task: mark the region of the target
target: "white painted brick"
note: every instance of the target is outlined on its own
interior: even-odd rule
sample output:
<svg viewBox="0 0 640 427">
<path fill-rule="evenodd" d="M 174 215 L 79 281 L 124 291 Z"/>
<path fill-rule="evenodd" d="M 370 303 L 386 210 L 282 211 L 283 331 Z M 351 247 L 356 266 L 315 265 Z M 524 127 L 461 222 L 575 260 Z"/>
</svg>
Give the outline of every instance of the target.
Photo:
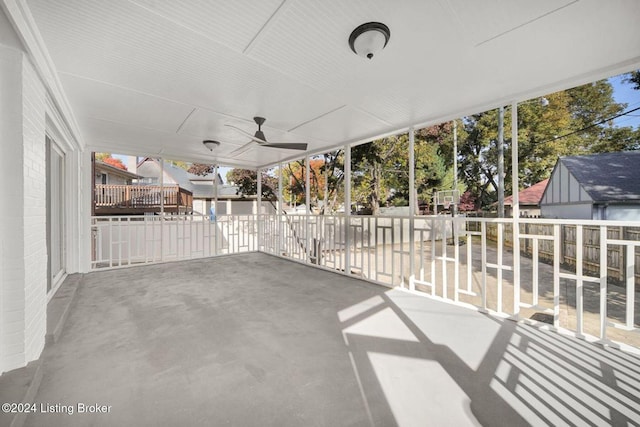
<svg viewBox="0 0 640 427">
<path fill-rule="evenodd" d="M 12 204 L 11 209 L 0 209 L 0 253 L 2 257 L 0 265 L 0 287 L 0 372 L 21 367 L 38 357 L 43 348 L 46 329 L 46 201 L 45 90 L 34 69 L 21 52 L 0 47 L 0 122 L 0 199 L 23 202 Z"/>
</svg>

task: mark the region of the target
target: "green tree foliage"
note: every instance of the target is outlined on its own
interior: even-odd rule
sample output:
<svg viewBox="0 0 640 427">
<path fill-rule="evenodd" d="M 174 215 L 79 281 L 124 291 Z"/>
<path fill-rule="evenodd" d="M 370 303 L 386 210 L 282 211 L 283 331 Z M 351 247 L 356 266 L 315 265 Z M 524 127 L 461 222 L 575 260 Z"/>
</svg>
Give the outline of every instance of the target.
<svg viewBox="0 0 640 427">
<path fill-rule="evenodd" d="M 352 148 L 352 201 L 365 207 L 365 212 L 370 212 L 375 215 L 379 213 L 380 207 L 385 205 L 408 206 L 410 197 L 409 190 L 408 134 L 404 134 L 385 138 L 357 146 Z M 444 158 L 440 153 L 444 135 L 441 130 L 425 129 L 415 133 L 414 149 L 415 153 L 415 186 L 418 198 L 422 201 L 429 201 L 434 188 L 440 188 L 447 171 Z"/>
<path fill-rule="evenodd" d="M 166 161 L 180 168 L 188 171 L 191 166 L 192 165 L 188 163 L 183 161 L 172 160 L 168 160 Z"/>
<path fill-rule="evenodd" d="M 342 149 L 316 156 L 310 159 L 310 205 L 322 215 L 334 212 L 344 200 L 344 154 Z M 303 160 L 289 163 L 283 167 L 283 194 L 285 201 L 301 204 L 305 203 L 306 191 L 306 179 L 305 174 L 306 168 Z"/>
<path fill-rule="evenodd" d="M 623 112 L 627 105 L 614 102 L 612 85 L 607 81 L 604 80 L 547 95 L 548 104 L 544 105 L 537 99 L 520 103 L 518 109 L 518 143 L 519 181 L 522 189 L 549 177 L 559 156 L 640 149 L 640 130 L 629 127 L 616 127 L 611 118 Z M 410 197 L 409 183 L 408 134 L 388 137 L 353 147 L 351 151 L 352 186 L 351 203 L 365 207 L 365 211 L 377 214 L 381 206 L 391 205 L 408 206 Z M 491 110 L 457 120 L 458 150 L 457 154 L 459 189 L 463 195 L 460 208 L 471 210 L 490 207 L 497 199 L 498 182 L 497 165 L 498 110 Z M 433 191 L 453 188 L 453 122 L 448 122 L 415 131 L 415 186 L 419 204 L 430 203 Z M 344 182 L 344 153 L 339 150 L 312 158 L 310 165 L 311 205 L 320 208 L 321 213 L 331 212 L 342 203 Z M 285 200 L 304 204 L 306 183 L 304 161 L 286 164 L 283 174 Z M 504 123 L 505 194 L 511 194 L 512 143 L 511 138 L 511 108 L 506 105 Z M 255 173 L 243 172 L 241 177 L 227 179 L 242 183 L 242 191 L 255 191 Z M 640 91 L 640 70 L 629 74 L 626 81 Z M 276 177 L 264 177 L 263 190 L 269 188 L 265 180 L 273 179 L 272 196 L 275 196 Z"/>
<path fill-rule="evenodd" d="M 634 89 L 636 90 L 640 90 L 640 70 L 636 70 L 628 74 L 623 81 L 627 83 L 631 83 L 632 84 Z"/>
<path fill-rule="evenodd" d="M 257 172 L 253 170 L 235 168 L 228 171 L 226 175 L 227 181 L 232 183 L 238 186 L 237 194 L 241 196 L 257 195 Z M 262 200 L 274 201 L 277 200 L 277 191 L 278 181 L 276 177 L 268 173 L 262 172 L 261 179 Z"/>
<path fill-rule="evenodd" d="M 638 132 L 630 128 L 614 127 L 613 121 L 608 119 L 622 112 L 626 105 L 614 102 L 612 85 L 604 80 L 545 96 L 549 102 L 545 107 L 535 100 L 519 104 L 518 110 L 518 153 L 520 185 L 527 187 L 549 177 L 559 156 L 638 149 Z M 497 166 L 497 153 L 498 113 L 496 109 L 464 118 L 465 135 L 458 145 L 461 162 L 460 173 L 468 189 L 475 197 L 480 206 L 487 207 L 496 202 L 498 185 Z M 511 194 L 511 109 L 506 107 L 504 123 L 505 159 L 505 193 Z"/>
</svg>

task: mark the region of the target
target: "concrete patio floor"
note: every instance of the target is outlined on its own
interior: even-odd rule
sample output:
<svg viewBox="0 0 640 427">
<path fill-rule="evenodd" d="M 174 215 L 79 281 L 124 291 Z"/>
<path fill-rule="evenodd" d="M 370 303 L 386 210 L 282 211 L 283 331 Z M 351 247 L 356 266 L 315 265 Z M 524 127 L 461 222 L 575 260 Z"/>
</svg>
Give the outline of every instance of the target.
<svg viewBox="0 0 640 427">
<path fill-rule="evenodd" d="M 245 254 L 92 273 L 85 275 L 60 340 L 47 346 L 42 357 L 44 377 L 34 401 L 37 405 L 71 405 L 75 414 L 52 413 L 28 415 L 26 426 L 135 425 L 362 426 L 491 425 L 499 426 L 580 424 L 595 425 L 640 424 L 640 357 L 529 326 L 484 315 L 478 312 L 395 289 L 393 290 L 260 253 Z M 77 414 L 78 403 L 110 406 L 109 413 Z"/>
</svg>

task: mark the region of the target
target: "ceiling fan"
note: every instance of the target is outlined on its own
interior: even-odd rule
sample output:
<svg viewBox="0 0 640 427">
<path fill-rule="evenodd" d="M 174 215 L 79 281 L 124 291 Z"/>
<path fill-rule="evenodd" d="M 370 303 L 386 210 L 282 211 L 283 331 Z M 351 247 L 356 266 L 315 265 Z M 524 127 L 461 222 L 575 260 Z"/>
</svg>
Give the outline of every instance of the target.
<svg viewBox="0 0 640 427">
<path fill-rule="evenodd" d="M 248 143 L 230 153 L 231 156 L 240 154 L 246 151 L 255 143 L 263 147 L 277 148 L 299 150 L 307 150 L 307 143 L 295 143 L 273 142 L 268 142 L 264 134 L 261 129 L 262 124 L 267 120 L 262 117 L 255 117 L 253 118 L 259 129 L 253 135 L 235 126 L 227 124 L 225 125 L 234 129 L 251 139 Z"/>
</svg>

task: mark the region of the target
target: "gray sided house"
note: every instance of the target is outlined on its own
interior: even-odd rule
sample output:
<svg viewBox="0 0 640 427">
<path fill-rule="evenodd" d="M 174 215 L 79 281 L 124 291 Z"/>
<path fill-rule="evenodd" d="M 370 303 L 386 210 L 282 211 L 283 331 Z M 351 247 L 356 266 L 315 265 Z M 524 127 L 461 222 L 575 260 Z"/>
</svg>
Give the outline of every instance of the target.
<svg viewBox="0 0 640 427">
<path fill-rule="evenodd" d="M 165 160 L 164 165 L 163 185 L 173 184 L 190 191 L 193 195 L 193 212 L 207 215 L 216 196 L 218 201 L 215 211 L 219 215 L 239 214 L 244 215 L 256 213 L 256 196 L 244 199 L 237 194 L 237 186 L 224 184 L 219 173 L 216 177 L 213 173 L 203 176 L 195 175 Z M 162 167 L 157 159 L 149 158 L 143 158 L 137 165 L 137 173 L 144 177 L 143 181 L 148 184 L 159 184 Z"/>
<path fill-rule="evenodd" d="M 541 215 L 546 218 L 587 219 L 633 221 L 640 221 L 640 151 L 628 152 L 605 153 L 589 155 L 560 157 L 556 164 L 541 201 Z"/>
</svg>

